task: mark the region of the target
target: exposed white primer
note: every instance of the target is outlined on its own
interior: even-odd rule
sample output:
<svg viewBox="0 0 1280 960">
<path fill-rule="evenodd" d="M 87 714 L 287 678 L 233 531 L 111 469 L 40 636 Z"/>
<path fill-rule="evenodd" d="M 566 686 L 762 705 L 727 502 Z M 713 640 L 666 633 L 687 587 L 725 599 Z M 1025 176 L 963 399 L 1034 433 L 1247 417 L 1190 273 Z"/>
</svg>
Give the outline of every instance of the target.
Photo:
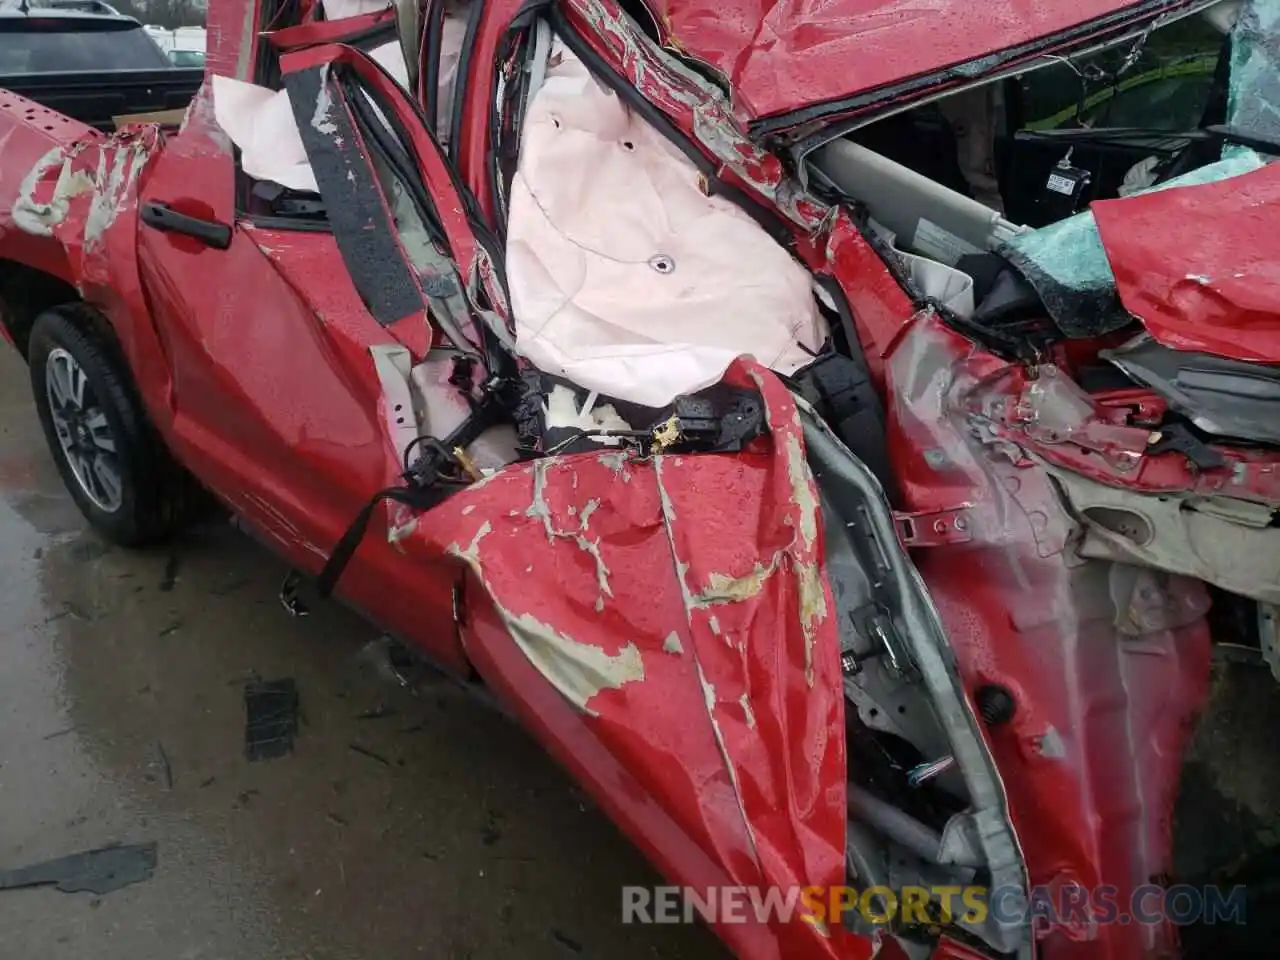
<svg viewBox="0 0 1280 960">
<path fill-rule="evenodd" d="M 562 530 L 553 525 L 551 511 L 545 499 L 546 475 L 554 461 L 537 460 L 534 465 L 534 485 L 532 501 L 524 513 L 528 518 L 541 520 L 549 542 L 559 538 L 571 540 L 595 561 L 599 593 L 596 604 L 597 612 L 603 609 L 605 597 L 614 597 L 609 580 L 610 572 L 601 555 L 598 540 L 591 540 L 586 536 L 590 517 L 600 505 L 600 500 L 590 500 L 582 508 L 578 516 L 578 530 Z"/>
<path fill-rule="evenodd" d="M 673 631 L 664 639 L 663 648 L 665 652 L 678 655 L 683 654 L 684 650 L 677 632 Z"/>
<path fill-rule="evenodd" d="M 787 437 L 786 450 L 787 470 L 792 489 L 793 501 L 798 505 L 800 516 L 800 534 L 805 547 L 812 547 L 817 539 L 817 515 L 819 506 L 799 436 L 794 433 Z M 796 423 L 796 431 L 801 429 L 797 418 Z"/>
<path fill-rule="evenodd" d="M 480 561 L 479 546 L 482 539 L 492 531 L 491 523 L 487 520 L 481 524 L 470 543 L 465 548 L 456 542 L 449 545 L 446 552 L 467 561 L 479 573 Z"/>
<path fill-rule="evenodd" d="M 767 567 L 757 561 L 754 568 L 743 576 L 733 577 L 719 573 L 713 573 L 708 576 L 706 589 L 691 598 L 694 607 L 705 607 L 713 605 L 741 602 L 756 596 L 761 592 L 764 584 L 778 567 L 781 554 L 775 554 Z"/>
<path fill-rule="evenodd" d="M 695 645 L 692 651 L 695 667 L 704 698 L 704 704 L 716 744 L 725 766 L 753 855 L 758 863 L 759 857 L 751 824 L 746 812 L 737 773 L 726 745 L 715 711 L 718 700 L 714 687 L 707 679 Z M 654 457 L 654 470 L 659 490 L 663 492 L 662 504 L 664 525 L 675 560 L 675 571 L 686 609 L 690 611 L 697 606 L 688 585 L 689 564 L 679 559 L 673 527 L 674 514 L 663 490 L 661 471 L 663 457 Z"/>
<path fill-rule="evenodd" d="M 665 516 L 667 525 L 669 529 L 676 519 L 674 508 L 661 477 L 664 460 L 664 456 L 658 455 L 653 457 L 653 464 L 659 492 L 661 505 Z"/>
<path fill-rule="evenodd" d="M 188 106 L 179 130 L 184 134 L 190 127 L 206 136 L 215 149 L 228 155 L 232 153 L 234 147 L 230 138 L 217 123 L 214 102 L 213 83 L 207 78 Z"/>
<path fill-rule="evenodd" d="M 333 106 L 333 99 L 328 86 L 329 66 L 326 64 L 321 66 L 319 90 L 311 122 L 312 128 L 322 135 L 329 136 L 334 136 L 338 133 L 337 126 L 331 118 Z"/>
<path fill-rule="evenodd" d="M 1053 726 L 1049 726 L 1037 740 L 1035 745 L 1038 753 L 1043 757 L 1049 759 L 1063 759 L 1066 755 L 1066 747 L 1060 734 Z"/>
<path fill-rule="evenodd" d="M 11 208 L 11 217 L 16 227 L 26 233 L 38 236 L 52 236 L 53 228 L 64 220 L 69 208 L 69 201 L 74 197 L 94 189 L 94 180 L 82 171 L 71 172 L 70 158 L 64 157 L 63 147 L 54 147 L 41 157 L 28 172 L 19 185 L 18 194 Z M 54 187 L 52 198 L 46 203 L 37 202 L 33 197 L 37 187 L 51 170 L 61 163 L 62 168 Z"/>
<path fill-rule="evenodd" d="M 100 152 L 97 172 L 93 184 L 94 191 L 86 218 L 84 230 L 84 243 L 87 248 L 96 245 L 109 227 L 113 224 L 130 192 L 139 172 L 146 160 L 146 150 L 141 144 L 131 144 Z"/>
<path fill-rule="evenodd" d="M 803 429 L 797 409 L 791 412 L 791 428 L 786 443 L 786 468 L 794 502 L 798 508 L 798 532 L 802 547 L 810 556 L 816 548 L 819 505 L 814 482 L 806 460 L 800 438 Z M 800 620 L 805 642 L 805 676 L 807 685 L 812 687 L 815 681 L 813 653 L 817 638 L 817 626 L 827 618 L 828 611 L 822 575 L 815 560 L 804 561 L 793 557 L 792 562 L 795 573 L 800 604 Z M 763 389 L 762 377 L 753 371 L 750 377 Z M 767 412 L 770 427 L 777 429 Z"/>
<path fill-rule="evenodd" d="M 603 453 L 597 458 L 603 464 L 611 469 L 626 483 L 632 482 L 630 472 L 626 469 L 630 461 L 629 455 L 623 451 Z"/>
<path fill-rule="evenodd" d="M 418 524 L 418 515 L 410 510 L 402 507 L 397 516 L 389 523 L 387 535 L 388 543 L 403 552 L 402 542 L 409 538 L 416 531 Z"/>
<path fill-rule="evenodd" d="M 628 643 L 615 655 L 608 654 L 598 647 L 580 642 L 527 614 L 516 617 L 504 614 L 504 619 L 515 641 L 530 662 L 563 695 L 585 713 L 596 715 L 586 704 L 604 689 L 618 689 L 627 684 L 644 680 L 645 674 L 641 653 L 634 643 Z"/>
</svg>

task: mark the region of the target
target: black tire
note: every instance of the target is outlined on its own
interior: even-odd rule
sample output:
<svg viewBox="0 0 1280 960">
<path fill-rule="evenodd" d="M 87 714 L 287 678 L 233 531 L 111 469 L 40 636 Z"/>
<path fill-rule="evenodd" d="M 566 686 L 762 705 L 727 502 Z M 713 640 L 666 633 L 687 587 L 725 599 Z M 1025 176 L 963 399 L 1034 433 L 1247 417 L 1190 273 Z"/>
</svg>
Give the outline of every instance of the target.
<svg viewBox="0 0 1280 960">
<path fill-rule="evenodd" d="M 173 459 L 148 420 L 121 352 L 107 330 L 106 321 L 88 306 L 74 304 L 49 309 L 35 319 L 29 340 L 28 361 L 36 408 L 51 453 L 71 497 L 90 524 L 108 540 L 124 546 L 137 546 L 166 539 L 187 524 L 198 489 L 192 478 Z M 105 418 L 105 432 L 116 448 L 111 458 L 117 483 L 108 488 L 96 480 L 99 494 L 107 492 L 114 496 L 100 496 L 106 507 L 85 489 L 58 434 L 49 387 L 49 357 L 57 351 L 56 360 L 66 363 L 67 354 L 83 373 L 84 395 Z"/>
</svg>

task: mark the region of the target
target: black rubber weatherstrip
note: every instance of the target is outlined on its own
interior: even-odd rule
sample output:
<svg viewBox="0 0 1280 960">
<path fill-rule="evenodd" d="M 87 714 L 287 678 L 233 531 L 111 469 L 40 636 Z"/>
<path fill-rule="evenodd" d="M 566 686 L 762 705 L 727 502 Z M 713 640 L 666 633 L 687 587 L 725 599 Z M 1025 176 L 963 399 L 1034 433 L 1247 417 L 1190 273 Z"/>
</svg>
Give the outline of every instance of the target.
<svg viewBox="0 0 1280 960">
<path fill-rule="evenodd" d="M 240 218 L 246 220 L 256 227 L 268 230 L 332 234 L 333 229 L 327 218 L 327 209 L 325 220 L 311 220 L 300 217 L 290 217 L 265 214 L 239 214 Z"/>
<path fill-rule="evenodd" d="M 476 39 L 482 19 L 482 12 L 485 5 L 484 0 L 473 0 L 469 8 L 467 25 L 456 71 L 452 106 L 450 114 L 449 145 L 448 153 L 450 157 L 456 159 L 459 150 L 463 124 L 463 113 L 469 87 L 469 72 Z"/>
<path fill-rule="evenodd" d="M 431 9 L 423 39 L 425 54 L 425 74 L 421 82 L 422 86 L 424 113 L 434 134 L 438 137 L 439 132 L 436 128 L 439 111 L 439 64 L 441 53 L 444 12 L 444 0 L 436 0 Z"/>
<path fill-rule="evenodd" d="M 832 299 L 836 306 L 836 312 L 840 320 L 842 331 L 847 342 L 846 349 L 850 358 L 866 371 L 867 365 L 865 351 L 857 332 L 857 327 L 851 305 L 843 288 L 834 276 L 814 274 L 815 281 Z"/>
<path fill-rule="evenodd" d="M 993 54 L 839 100 L 835 100 L 756 120 L 749 125 L 749 135 L 756 140 L 835 115 L 855 111 L 881 103 L 894 102 L 921 90 L 930 88 L 949 80 L 967 80 L 1053 47 L 1057 47 L 1081 38 L 1119 28 L 1134 26 L 1145 16 L 1154 19 L 1167 10 L 1191 6 L 1183 0 L 1149 0 L 1071 28 Z M 867 117 L 861 117 L 837 128 L 839 132 L 828 130 L 802 140 L 799 152 L 803 155 L 810 140 L 827 141 L 867 122 Z"/>
<path fill-rule="evenodd" d="M 405 95 L 404 102 L 427 134 L 449 176 L 452 188 L 462 204 L 466 215 L 475 233 L 489 233 L 487 225 L 480 214 L 478 204 L 471 192 L 462 182 L 454 165 L 450 160 L 449 153 L 441 145 L 432 125 L 422 107 L 413 95 Z M 409 150 L 412 140 L 396 113 L 384 101 L 380 105 L 395 133 Z M 396 88 L 401 88 L 399 83 L 379 64 L 370 58 L 368 62 L 384 76 L 388 78 Z M 368 95 L 376 101 L 381 101 L 381 94 L 367 89 Z"/>
<path fill-rule="evenodd" d="M 727 183 L 718 176 L 718 163 L 711 159 L 664 114 L 646 99 L 625 79 L 618 74 L 576 31 L 558 7 L 552 6 L 549 17 L 553 30 L 594 76 L 612 90 L 624 103 L 681 150 L 707 180 L 709 195 L 724 197 L 738 206 L 785 249 L 791 249 L 795 242 L 794 235 L 782 217 L 748 195 L 745 191 Z"/>
<path fill-rule="evenodd" d="M 364 52 L 368 53 L 375 48 L 398 38 L 396 25 L 393 20 L 385 23 L 373 25 L 343 38 L 340 42 L 345 45 L 351 46 Z"/>
<path fill-rule="evenodd" d="M 418 168 L 406 145 L 407 138 L 396 114 L 377 92 L 358 83 L 346 70 L 336 72 L 347 103 L 355 117 L 368 148 L 377 152 L 408 190 L 416 208 L 433 241 L 447 250 L 452 255 L 436 210 L 421 179 Z M 374 111 L 374 105 L 381 110 L 392 130 L 388 131 Z"/>
<path fill-rule="evenodd" d="M 505 242 L 506 228 L 503 216 L 506 212 L 502 203 L 501 186 L 507 186 L 502 168 L 502 154 L 503 140 L 499 107 L 496 97 L 491 100 L 488 119 L 489 147 L 488 161 L 490 180 L 490 199 L 493 206 L 493 228 L 496 235 Z M 525 0 L 508 25 L 503 35 L 499 51 L 506 49 L 521 32 L 526 32 L 525 45 L 530 50 L 536 45 L 534 28 L 540 17 L 551 4 L 553 0 Z M 517 146 L 524 117 L 521 115 L 512 119 L 512 134 L 516 139 Z M 528 90 L 529 72 L 521 70 L 520 90 Z M 514 47 L 508 52 L 508 56 L 515 56 L 518 48 Z M 528 67 L 528 55 L 526 50 L 522 54 Z M 523 97 L 513 101 L 519 104 Z M 508 89 L 508 100 L 512 94 Z"/>
<path fill-rule="evenodd" d="M 454 271 L 459 283 L 466 283 L 458 274 L 457 259 L 438 217 L 438 212 L 420 175 L 408 146 L 410 141 L 399 117 L 378 91 L 364 88 L 342 71 L 339 82 L 363 132 L 367 134 L 366 143 L 370 150 L 377 150 L 408 189 L 414 205 L 437 246 L 446 251 L 454 265 Z M 486 324 L 472 315 L 472 323 L 480 336 L 486 367 L 491 374 L 509 373 L 514 361 L 498 343 Z M 373 110 L 374 104 L 382 111 L 393 130 L 389 131 L 380 122 Z M 400 143 L 390 142 L 389 133 L 400 139 Z M 505 275 L 500 272 L 499 277 L 505 288 Z M 493 259 L 492 248 L 486 247 L 489 257 Z M 476 243 L 484 242 L 477 235 Z M 374 101 L 366 100 L 362 93 Z M 463 344 L 455 344 L 460 350 Z"/>
<path fill-rule="evenodd" d="M 421 158 L 413 156 L 412 140 L 396 112 L 379 91 L 361 85 L 355 80 L 345 80 L 350 87 L 344 93 L 361 123 L 372 136 L 370 148 L 376 147 L 394 168 L 411 192 L 415 204 L 428 227 L 437 232 L 440 246 L 446 250 L 456 265 L 456 258 L 438 215 L 438 211 L 420 174 L 418 164 Z M 497 281 L 506 296 L 508 288 L 504 262 L 497 252 L 502 249 L 480 214 L 478 206 L 473 196 L 459 178 L 454 167 L 440 146 L 416 101 L 408 96 L 405 101 L 427 134 L 450 178 L 450 185 L 461 203 L 474 239 L 485 251 L 493 267 Z M 514 360 L 485 323 L 477 319 L 474 324 L 480 334 L 487 368 L 490 372 L 510 374 L 514 368 Z M 366 94 L 382 112 L 400 144 L 392 145 L 386 141 L 387 130 L 369 108 L 368 102 L 360 94 Z M 375 61 L 371 61 L 384 75 L 389 76 Z"/>
<path fill-rule="evenodd" d="M 505 292 L 507 286 L 505 267 L 500 257 L 495 256 L 495 251 L 503 248 L 497 243 L 497 239 L 482 215 L 475 197 L 460 178 L 446 151 L 441 147 L 420 107 L 412 97 L 406 97 L 405 102 L 413 111 L 416 118 L 427 133 L 450 179 L 450 185 L 461 204 L 474 238 L 488 253 L 498 279 Z M 405 146 L 405 151 L 411 151 L 412 140 L 397 114 L 377 91 L 360 87 L 382 110 L 395 134 Z M 414 175 L 405 179 L 420 193 L 419 199 L 429 212 L 435 210 L 413 158 L 408 159 Z M 390 76 L 374 61 L 369 61 L 385 75 Z M 432 223 L 436 222 L 432 212 Z M 448 248 L 447 239 L 443 244 Z"/>
</svg>

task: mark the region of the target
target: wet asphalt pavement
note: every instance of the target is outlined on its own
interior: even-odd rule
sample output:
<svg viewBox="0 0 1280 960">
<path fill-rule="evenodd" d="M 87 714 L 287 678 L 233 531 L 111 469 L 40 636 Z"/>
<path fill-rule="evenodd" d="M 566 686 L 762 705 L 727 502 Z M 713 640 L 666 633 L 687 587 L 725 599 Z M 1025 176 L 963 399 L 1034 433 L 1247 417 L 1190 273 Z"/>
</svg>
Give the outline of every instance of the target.
<svg viewBox="0 0 1280 960">
<path fill-rule="evenodd" d="M 0 891 L 0 960 L 397 960 L 401 958 L 699 958 L 722 960 L 727 954 L 704 928 L 620 926 L 621 885 L 661 883 L 632 847 L 517 726 L 442 680 L 400 685 L 375 628 L 336 607 L 291 620 L 276 599 L 284 566 L 226 523 L 197 531 L 172 548 L 138 553 L 110 547 L 89 532 L 61 486 L 32 410 L 26 368 L 9 348 L 0 349 L 0 871 L 113 843 L 158 842 L 158 867 L 149 880 L 102 895 L 37 888 Z M 303 718 L 293 754 L 250 764 L 244 756 L 244 684 L 254 678 L 297 680 Z"/>
</svg>

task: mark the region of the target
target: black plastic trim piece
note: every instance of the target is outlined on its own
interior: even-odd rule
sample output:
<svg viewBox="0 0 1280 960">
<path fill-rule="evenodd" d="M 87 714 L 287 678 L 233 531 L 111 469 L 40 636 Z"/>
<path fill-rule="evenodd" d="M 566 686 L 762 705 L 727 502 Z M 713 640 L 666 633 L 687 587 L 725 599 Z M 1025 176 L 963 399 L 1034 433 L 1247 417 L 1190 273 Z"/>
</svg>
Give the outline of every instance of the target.
<svg viewBox="0 0 1280 960">
<path fill-rule="evenodd" d="M 318 98 L 329 93 L 323 89 L 328 72 L 321 65 L 285 75 L 284 82 L 307 154 L 324 198 L 332 231 L 353 283 L 373 318 L 384 326 L 425 309 L 421 287 L 398 245 L 394 224 L 373 170 L 360 152 L 362 138 L 346 103 L 328 113 L 333 133 L 318 132 L 312 120 Z"/>
<path fill-rule="evenodd" d="M 233 226 L 214 220 L 210 220 L 187 215 L 173 209 L 165 203 L 157 201 L 147 201 L 142 204 L 140 214 L 142 223 L 159 231 L 179 234 L 197 239 L 213 249 L 224 250 L 229 248 L 233 235 Z"/>
<path fill-rule="evenodd" d="M 396 25 L 394 20 L 368 27 L 363 30 L 344 37 L 340 41 L 336 41 L 368 53 L 373 49 L 398 38 Z"/>
<path fill-rule="evenodd" d="M 298 232 L 307 232 L 327 234 L 333 234 L 332 224 L 325 220 L 315 220 L 256 214 L 242 215 L 239 219 L 252 226 L 264 229 Z"/>
</svg>

